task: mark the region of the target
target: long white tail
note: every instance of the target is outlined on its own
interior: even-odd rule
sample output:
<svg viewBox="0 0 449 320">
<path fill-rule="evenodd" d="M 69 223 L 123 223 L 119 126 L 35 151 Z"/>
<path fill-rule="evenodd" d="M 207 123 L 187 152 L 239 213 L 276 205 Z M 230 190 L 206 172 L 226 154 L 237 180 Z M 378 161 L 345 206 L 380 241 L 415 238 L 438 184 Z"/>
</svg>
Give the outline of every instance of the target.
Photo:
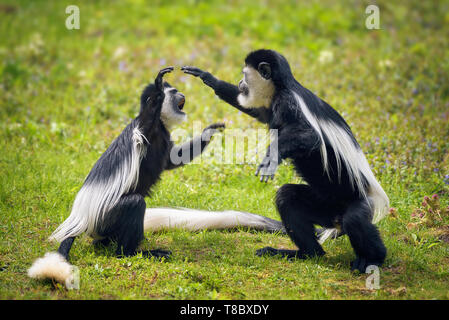
<svg viewBox="0 0 449 320">
<path fill-rule="evenodd" d="M 286 233 L 282 222 L 251 213 L 234 211 L 223 211 L 219 212 L 198 210 L 183 208 L 150 208 L 146 210 L 144 221 L 144 231 L 157 231 L 165 229 L 184 229 L 192 231 L 196 231 L 206 229 L 227 229 L 239 227 L 247 227 L 253 229 L 271 232 L 279 232 Z"/>
<path fill-rule="evenodd" d="M 154 208 L 146 209 L 144 220 L 144 231 L 157 231 L 167 229 L 184 229 L 192 231 L 196 231 L 206 229 L 227 229 L 239 227 L 243 227 L 270 232 L 285 232 L 282 222 L 258 215 L 244 212 L 232 211 L 213 212 L 193 209 Z M 62 242 L 57 252 L 49 252 L 43 257 L 36 260 L 28 271 L 28 276 L 37 279 L 53 279 L 58 282 L 66 284 L 67 288 L 71 288 L 74 276 L 74 267 L 67 260 L 64 256 L 67 256 L 73 241 L 69 238 Z"/>
</svg>

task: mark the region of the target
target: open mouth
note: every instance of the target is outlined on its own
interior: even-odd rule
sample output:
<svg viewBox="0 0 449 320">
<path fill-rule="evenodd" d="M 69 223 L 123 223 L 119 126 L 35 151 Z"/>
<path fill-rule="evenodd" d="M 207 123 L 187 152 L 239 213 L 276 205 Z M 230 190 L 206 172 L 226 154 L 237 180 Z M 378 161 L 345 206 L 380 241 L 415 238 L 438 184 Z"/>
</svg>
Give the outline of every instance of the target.
<svg viewBox="0 0 449 320">
<path fill-rule="evenodd" d="M 184 107 L 185 103 L 185 99 L 184 98 L 182 99 L 178 102 L 177 108 L 178 106 L 179 111 L 182 111 Z"/>
</svg>

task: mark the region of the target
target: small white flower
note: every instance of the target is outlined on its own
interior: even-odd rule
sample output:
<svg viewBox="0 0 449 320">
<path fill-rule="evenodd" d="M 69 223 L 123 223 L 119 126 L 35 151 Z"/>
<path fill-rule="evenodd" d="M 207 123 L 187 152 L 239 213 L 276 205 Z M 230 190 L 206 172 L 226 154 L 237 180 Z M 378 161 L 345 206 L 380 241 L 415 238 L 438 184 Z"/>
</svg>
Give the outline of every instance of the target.
<svg viewBox="0 0 449 320">
<path fill-rule="evenodd" d="M 391 60 L 387 59 L 379 61 L 378 66 L 382 68 L 389 68 L 393 66 L 394 64 Z"/>
<path fill-rule="evenodd" d="M 332 51 L 328 50 L 322 50 L 319 55 L 318 61 L 322 64 L 324 64 L 332 62 L 334 59 L 334 55 Z"/>
<path fill-rule="evenodd" d="M 118 59 L 124 56 L 127 52 L 127 48 L 122 46 L 118 46 L 120 47 L 117 47 L 115 51 L 114 50 L 113 59 Z"/>
</svg>

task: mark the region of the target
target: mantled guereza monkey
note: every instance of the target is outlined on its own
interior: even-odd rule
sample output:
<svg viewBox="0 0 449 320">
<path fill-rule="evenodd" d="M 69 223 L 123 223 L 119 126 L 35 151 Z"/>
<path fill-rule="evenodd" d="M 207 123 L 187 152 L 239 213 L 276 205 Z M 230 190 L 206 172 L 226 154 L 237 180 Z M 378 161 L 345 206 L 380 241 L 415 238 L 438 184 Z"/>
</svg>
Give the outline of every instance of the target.
<svg viewBox="0 0 449 320">
<path fill-rule="evenodd" d="M 33 278 L 52 278 L 63 283 L 71 276 L 71 266 L 68 262 L 68 256 L 75 237 L 85 232 L 97 241 L 101 241 L 105 244 L 114 239 L 117 243 L 116 254 L 126 256 L 135 255 L 137 247 L 143 238 L 144 228 L 144 218 L 146 205 L 144 197 L 149 195 L 150 189 L 158 180 L 163 170 L 177 167 L 170 162 L 169 152 L 176 147 L 182 152 L 182 148 L 173 146 L 166 126 L 176 121 L 182 121 L 186 116 L 182 110 L 186 98 L 162 79 L 164 75 L 174 69 L 170 67 L 161 70 L 155 80 L 155 84 L 149 84 L 141 94 L 139 115 L 134 119 L 113 142 L 91 169 L 75 199 L 70 216 L 54 231 L 50 238 L 61 243 L 58 252 L 47 253 L 43 258 L 37 259 L 27 273 Z M 168 257 L 171 252 L 162 250 L 153 250 L 142 253 L 146 256 Z M 210 135 L 214 128 L 224 127 L 220 123 L 208 129 Z"/>
<path fill-rule="evenodd" d="M 382 265 L 386 255 L 386 249 L 374 224 L 387 214 L 390 201 L 373 174 L 367 161 L 347 123 L 331 106 L 304 87 L 294 78 L 288 62 L 285 57 L 273 50 L 257 50 L 246 56 L 243 77 L 237 86 L 227 83 L 216 78 L 211 74 L 194 67 L 186 66 L 181 68 L 185 73 L 201 78 L 203 82 L 214 90 L 217 96 L 237 109 L 277 130 L 277 139 L 270 144 L 265 157 L 255 173 L 265 182 L 274 177 L 277 166 L 283 159 L 290 158 L 298 174 L 305 180 L 308 184 L 285 184 L 277 191 L 276 204 L 287 233 L 299 250 L 280 250 L 269 247 L 258 250 L 257 255 L 279 255 L 301 259 L 325 254 L 315 234 L 314 223 L 327 228 L 321 235 L 321 241 L 336 232 L 335 228 L 348 235 L 357 258 L 351 264 L 352 268 L 365 272 L 367 265 Z"/>
</svg>

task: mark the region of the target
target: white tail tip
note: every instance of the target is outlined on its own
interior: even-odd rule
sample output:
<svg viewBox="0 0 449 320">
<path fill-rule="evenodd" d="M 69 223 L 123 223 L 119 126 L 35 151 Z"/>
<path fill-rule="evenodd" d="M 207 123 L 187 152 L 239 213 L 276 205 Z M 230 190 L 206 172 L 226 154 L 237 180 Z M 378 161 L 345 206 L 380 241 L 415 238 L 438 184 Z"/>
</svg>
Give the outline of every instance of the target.
<svg viewBox="0 0 449 320">
<path fill-rule="evenodd" d="M 62 255 L 57 252 L 47 252 L 43 258 L 38 258 L 28 270 L 28 277 L 41 280 L 44 279 L 52 279 L 60 283 L 65 284 L 68 289 L 72 289 L 74 281 L 74 270 L 76 267 L 72 266 Z"/>
<path fill-rule="evenodd" d="M 319 237 L 318 243 L 323 244 L 327 239 L 332 237 L 335 238 L 336 238 L 338 234 L 338 230 L 335 228 L 326 228 L 328 229 L 324 229 L 324 230 Z"/>
</svg>

